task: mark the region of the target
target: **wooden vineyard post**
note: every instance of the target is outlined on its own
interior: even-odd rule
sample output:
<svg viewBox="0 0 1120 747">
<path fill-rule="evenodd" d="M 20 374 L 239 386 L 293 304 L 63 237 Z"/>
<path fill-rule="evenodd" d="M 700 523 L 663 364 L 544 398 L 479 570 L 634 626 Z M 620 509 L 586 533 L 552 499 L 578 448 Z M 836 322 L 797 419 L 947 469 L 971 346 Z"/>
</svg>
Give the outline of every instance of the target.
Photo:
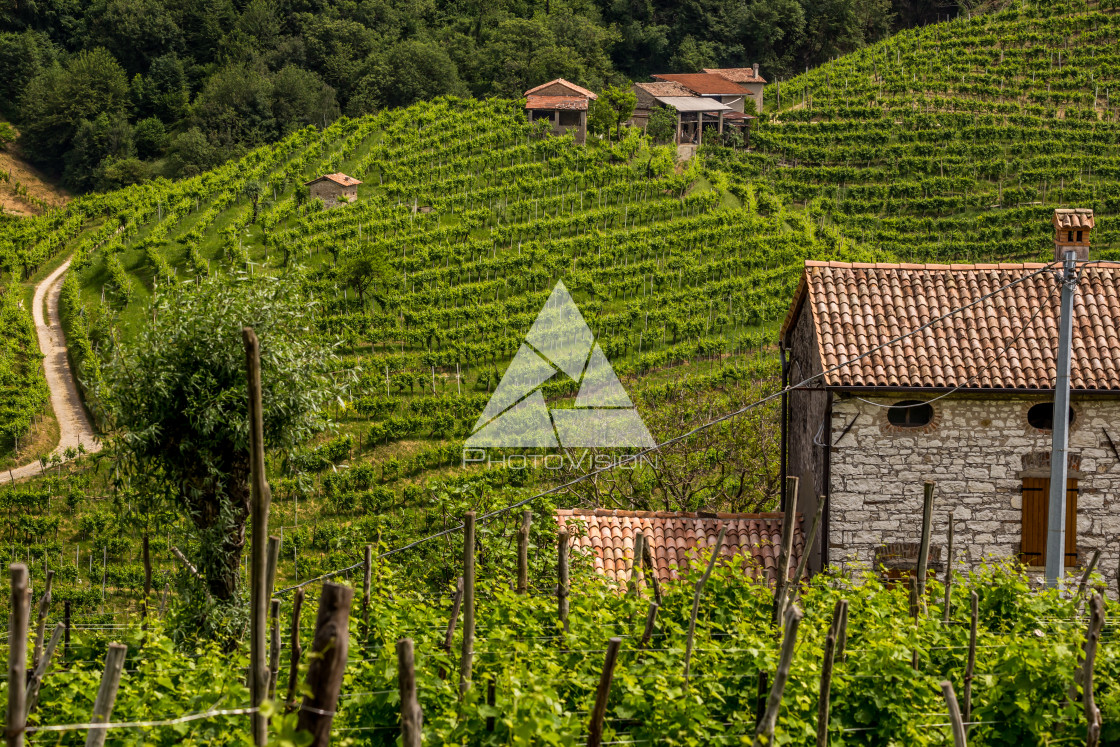
<svg viewBox="0 0 1120 747">
<path fill-rule="evenodd" d="M 1093 688 L 1095 657 L 1100 638 L 1104 620 L 1104 605 L 1100 594 L 1094 594 L 1090 602 L 1090 620 L 1083 652 L 1083 662 L 1079 680 L 1083 688 L 1083 704 L 1087 724 L 1086 747 L 1095 747 L 1099 746 L 1101 727 L 1101 713 L 1095 702 Z"/>
<path fill-rule="evenodd" d="M 32 670 L 37 669 L 42 655 L 45 638 L 45 628 L 50 605 L 54 571 L 47 570 L 44 591 L 39 600 L 37 607 L 36 636 L 32 660 Z"/>
<path fill-rule="evenodd" d="M 90 723 L 106 723 L 110 720 L 116 697 L 127 651 L 127 646 L 119 643 L 110 643 L 105 662 L 105 668 L 96 697 L 92 715 L 90 719 Z M 106 741 L 107 729 L 92 728 L 87 732 L 86 747 L 102 747 Z"/>
<path fill-rule="evenodd" d="M 835 657 L 837 661 L 845 661 L 845 652 L 847 632 L 848 616 L 848 605 L 844 605 L 841 611 L 841 619 Z"/>
<path fill-rule="evenodd" d="M 953 736 L 954 747 L 967 747 L 967 732 L 964 721 L 951 682 L 947 681 L 941 681 L 941 688 L 948 710 Z"/>
<path fill-rule="evenodd" d="M 307 676 L 309 691 L 300 707 L 297 730 L 310 732 L 312 739 L 309 747 L 324 747 L 329 743 L 332 719 L 337 707 L 347 660 L 349 636 L 349 618 L 353 595 L 353 588 L 331 582 L 323 582 Z"/>
<path fill-rule="evenodd" d="M 8 667 L 8 692 L 6 730 L 5 736 L 8 747 L 22 747 L 25 724 L 26 702 L 26 691 L 21 685 L 26 679 L 26 653 L 29 609 L 28 570 L 23 563 L 10 564 L 11 594 L 10 605 Z"/>
<path fill-rule="evenodd" d="M 463 636 L 460 661 L 459 686 L 459 698 L 462 700 L 470 686 L 473 662 L 473 648 L 475 629 L 474 593 L 475 585 L 475 512 L 469 510 L 464 517 L 463 574 Z"/>
<path fill-rule="evenodd" d="M 522 515 L 522 520 L 517 535 L 517 543 L 518 573 L 516 590 L 518 594 L 526 594 L 528 590 L 528 544 L 531 526 L 532 515 L 530 510 L 525 510 Z"/>
<path fill-rule="evenodd" d="M 639 650 L 644 650 L 649 643 L 652 636 L 659 607 L 658 602 L 654 601 L 650 603 L 645 622 L 645 626 L 639 647 Z"/>
<path fill-rule="evenodd" d="M 617 658 L 618 651 L 621 643 L 621 638 L 615 637 L 608 641 L 603 669 L 596 692 L 595 700 L 589 724 L 587 747 L 600 747 L 602 740 L 603 724 L 607 706 L 610 689 Z"/>
<path fill-rule="evenodd" d="M 267 619 L 270 592 L 267 575 L 268 514 L 271 495 L 265 473 L 259 339 L 251 328 L 245 327 L 242 332 L 246 355 L 250 449 L 251 499 L 251 546 L 250 569 L 251 598 L 250 611 L 250 648 L 249 679 L 251 707 L 259 708 L 266 697 L 268 686 L 267 651 L 266 647 Z M 252 734 L 254 745 L 267 745 L 267 718 L 258 711 L 251 714 Z"/>
<path fill-rule="evenodd" d="M 64 620 L 63 622 L 65 626 L 63 655 L 68 657 L 70 645 L 71 619 L 71 604 L 69 600 L 64 601 Z"/>
<path fill-rule="evenodd" d="M 816 743 L 817 747 L 827 747 L 829 741 L 828 734 L 832 672 L 837 642 L 840 634 L 840 627 L 845 621 L 844 614 L 848 604 L 847 600 L 838 600 L 835 606 L 831 625 L 826 639 L 823 659 L 819 693 L 817 730 Z"/>
<path fill-rule="evenodd" d="M 636 595 L 644 584 L 642 568 L 643 560 L 644 533 L 640 529 L 635 532 L 634 539 L 634 546 L 627 592 L 630 595 Z"/>
<path fill-rule="evenodd" d="M 970 625 L 969 644 L 966 667 L 964 678 L 964 708 L 963 717 L 966 724 L 971 722 L 971 701 L 972 683 L 974 676 L 978 619 L 978 596 L 974 590 L 970 595 Z M 966 726 L 966 734 L 970 729 Z"/>
<path fill-rule="evenodd" d="M 756 706 L 755 710 L 756 718 L 756 730 L 762 722 L 765 712 L 766 704 L 769 691 L 769 676 L 767 672 L 759 670 L 758 685 L 756 697 Z"/>
<path fill-rule="evenodd" d="M 281 645 L 279 616 L 280 608 L 280 599 L 271 600 L 270 619 L 269 679 L 268 696 L 270 700 L 274 699 L 277 686 Z"/>
<path fill-rule="evenodd" d="M 266 599 L 271 599 L 274 590 L 279 558 L 280 542 L 279 537 L 273 536 L 269 536 L 267 541 L 266 564 L 266 574 L 267 592 Z"/>
<path fill-rule="evenodd" d="M 302 588 L 295 590 L 289 638 L 290 658 L 287 698 L 287 710 L 294 708 L 298 676 L 298 671 L 302 650 L 300 642 L 300 619 L 301 609 L 305 594 Z"/>
<path fill-rule="evenodd" d="M 753 747 L 761 747 L 772 745 L 785 685 L 788 679 L 796 642 L 797 629 L 804 613 L 795 605 L 790 605 L 785 612 L 785 628 L 779 662 L 770 691 L 763 717 L 757 728 Z"/>
<path fill-rule="evenodd" d="M 1101 551 L 1099 548 L 1094 550 L 1093 554 L 1082 576 L 1078 589 L 1077 596 L 1079 600 L 1083 599 L 1088 586 L 1089 580 L 1100 558 Z"/>
<path fill-rule="evenodd" d="M 368 635 L 371 598 L 372 551 L 372 545 L 367 545 L 364 547 L 363 566 L 363 584 L 362 611 L 363 629 Z"/>
<path fill-rule="evenodd" d="M 25 716 L 33 711 L 37 702 L 40 689 L 55 650 L 63 635 L 65 628 L 65 623 L 58 622 L 46 646 L 45 652 L 35 668 L 31 679 L 26 688 L 26 711 Z"/>
<path fill-rule="evenodd" d="M 701 595 L 719 557 L 728 526 L 725 522 L 720 529 L 713 547 L 710 560 L 704 573 L 695 586 L 693 602 L 686 642 L 684 666 L 684 688 L 688 690 L 691 658 L 694 642 L 695 629 Z"/>
<path fill-rule="evenodd" d="M 818 531 L 825 507 L 826 499 L 823 495 L 818 497 L 818 503 L 816 512 L 804 545 L 806 549 L 799 560 L 792 582 L 787 585 L 783 607 L 793 599 L 796 599 L 800 591 L 800 584 L 805 575 L 812 548 Z M 797 594 L 789 594 L 791 588 L 797 590 Z"/>
<path fill-rule="evenodd" d="M 944 578 L 944 600 L 943 623 L 948 625 L 951 615 L 951 594 L 953 578 L 952 571 L 954 556 L 954 542 L 955 520 L 954 512 L 950 511 L 949 520 L 947 542 L 947 553 Z"/>
<path fill-rule="evenodd" d="M 646 537 L 644 540 L 642 550 L 643 560 L 648 570 L 648 577 L 650 584 L 653 588 L 655 600 L 659 606 L 662 604 L 662 592 L 656 566 L 654 562 L 650 538 Z"/>
<path fill-rule="evenodd" d="M 934 498 L 934 484 L 927 481 L 924 485 L 922 529 L 917 568 L 918 581 L 917 590 L 919 605 L 924 604 L 926 586 L 932 524 L 932 514 Z"/>
<path fill-rule="evenodd" d="M 462 603 L 464 582 L 461 575 L 457 580 L 456 587 L 456 591 L 453 597 L 453 603 L 451 612 L 446 630 L 443 645 L 444 650 L 449 654 L 451 653 L 454 634 Z M 441 665 L 438 672 L 441 680 L 445 678 L 447 673 L 443 666 Z"/>
<path fill-rule="evenodd" d="M 569 556 L 568 552 L 569 532 L 565 527 L 558 531 L 558 583 L 557 587 L 558 609 L 558 616 L 565 634 L 569 631 L 568 615 L 569 611 L 569 601 L 568 597 L 569 587 Z"/>
<path fill-rule="evenodd" d="M 798 477 L 788 477 L 786 483 L 785 509 L 783 519 L 781 538 L 781 549 L 777 571 L 777 576 L 774 593 L 772 623 L 778 626 L 784 619 L 784 604 L 791 560 L 799 481 Z"/>
<path fill-rule="evenodd" d="M 909 611 L 914 623 L 914 634 L 917 636 L 919 624 L 918 620 L 921 610 L 920 583 L 916 575 L 909 578 Z M 915 671 L 919 670 L 920 662 L 920 652 L 919 648 L 916 644 L 912 652 L 912 667 Z"/>
<path fill-rule="evenodd" d="M 396 645 L 398 664 L 398 679 L 401 708 L 401 725 L 402 747 L 422 747 L 422 712 L 418 702 L 414 663 L 414 649 L 412 639 L 400 639 Z"/>
</svg>

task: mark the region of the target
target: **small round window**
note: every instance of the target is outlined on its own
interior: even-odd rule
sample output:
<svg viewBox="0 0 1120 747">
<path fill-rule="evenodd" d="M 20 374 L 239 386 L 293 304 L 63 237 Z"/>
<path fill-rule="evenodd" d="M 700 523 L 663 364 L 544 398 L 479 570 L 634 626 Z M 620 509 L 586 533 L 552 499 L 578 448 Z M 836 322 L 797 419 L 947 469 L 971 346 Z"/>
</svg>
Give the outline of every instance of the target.
<svg viewBox="0 0 1120 747">
<path fill-rule="evenodd" d="M 1053 430 L 1053 410 L 1054 406 L 1053 402 L 1046 402 L 1034 405 L 1028 410 L 1027 417 L 1028 422 L 1032 427 L 1042 430 Z M 1071 426 L 1075 419 L 1075 413 L 1072 407 L 1069 409 L 1068 422 Z"/>
<path fill-rule="evenodd" d="M 913 427 L 919 427 L 927 425 L 933 420 L 933 407 L 925 402 L 914 400 L 905 400 L 896 403 L 889 408 L 887 414 L 888 422 L 892 425 L 906 428 Z"/>
</svg>

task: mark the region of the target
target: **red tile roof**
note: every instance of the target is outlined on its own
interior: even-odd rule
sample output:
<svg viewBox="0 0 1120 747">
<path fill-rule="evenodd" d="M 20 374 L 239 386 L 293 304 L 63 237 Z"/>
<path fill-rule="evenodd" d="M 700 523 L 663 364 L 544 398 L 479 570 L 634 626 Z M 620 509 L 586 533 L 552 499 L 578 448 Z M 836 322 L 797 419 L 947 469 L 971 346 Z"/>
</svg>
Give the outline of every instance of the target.
<svg viewBox="0 0 1120 747">
<path fill-rule="evenodd" d="M 563 509 L 557 511 L 558 525 L 573 530 L 573 547 L 592 552 L 596 571 L 620 582 L 628 580 L 632 562 L 635 532 L 641 530 L 651 541 L 651 549 L 659 581 L 679 580 L 682 571 L 699 558 L 698 550 L 712 547 L 722 524 L 729 524 L 720 556 L 739 560 L 755 579 L 761 575 L 771 584 L 776 577 L 780 551 L 781 527 L 783 517 L 782 513 L 701 513 Z M 790 567 L 792 576 L 803 551 L 800 517 L 795 529 L 793 555 Z"/>
<path fill-rule="evenodd" d="M 524 96 L 529 96 L 552 85 L 561 85 L 573 91 L 576 95 L 588 98 L 592 100 L 597 100 L 598 95 L 588 89 L 570 82 L 562 78 L 558 78 L 530 89 L 524 92 Z"/>
<path fill-rule="evenodd" d="M 652 81 L 654 82 L 640 83 L 633 84 L 651 95 L 657 97 L 687 97 L 692 95 L 692 92 L 679 83 L 667 81 Z"/>
<path fill-rule="evenodd" d="M 765 84 L 766 80 L 760 75 L 756 75 L 753 68 L 727 68 L 709 69 L 705 68 L 703 72 L 718 75 L 736 83 L 761 83 Z"/>
<path fill-rule="evenodd" d="M 355 186 L 361 184 L 362 182 L 345 174 L 339 172 L 320 176 L 304 184 L 308 186 L 323 180 L 329 180 L 342 186 Z"/>
<path fill-rule="evenodd" d="M 540 96 L 532 95 L 527 97 L 527 101 L 525 108 L 529 110 L 567 110 L 586 111 L 588 108 L 588 99 L 579 97 L 557 96 Z"/>
<path fill-rule="evenodd" d="M 675 82 L 680 84 L 697 95 L 750 95 L 746 89 L 722 76 L 708 73 L 695 73 L 693 74 L 667 74 L 651 76 L 659 80 Z"/>
<path fill-rule="evenodd" d="M 1095 225 L 1093 209 L 1084 208 L 1076 208 L 1072 209 L 1056 209 L 1053 219 L 1053 223 L 1057 229 L 1092 229 Z"/>
<path fill-rule="evenodd" d="M 1022 282 L 925 329 L 825 375 L 824 384 L 841 387 L 960 388 L 967 389 L 1052 389 L 1057 347 L 1060 289 L 1052 271 L 1030 275 L 1047 264 L 938 265 L 846 263 L 806 261 L 803 277 L 782 330 L 783 339 L 803 309 L 812 314 L 821 364 L 826 370 L 844 363 L 1017 280 Z M 1071 385 L 1076 390 L 1120 392 L 1120 262 L 1081 266 L 1080 281 L 1075 299 Z"/>
</svg>

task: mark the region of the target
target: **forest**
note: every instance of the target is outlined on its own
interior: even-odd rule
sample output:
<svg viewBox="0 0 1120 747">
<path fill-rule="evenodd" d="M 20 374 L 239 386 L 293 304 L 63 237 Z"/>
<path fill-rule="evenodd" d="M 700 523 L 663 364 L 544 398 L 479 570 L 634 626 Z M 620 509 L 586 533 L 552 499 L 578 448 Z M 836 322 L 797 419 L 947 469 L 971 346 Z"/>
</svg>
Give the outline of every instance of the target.
<svg viewBox="0 0 1120 747">
<path fill-rule="evenodd" d="M 760 63 L 767 78 L 786 76 L 883 38 L 896 29 L 930 22 L 957 13 L 955 4 L 895 0 L 713 0 L 693 4 L 648 0 L 513 0 L 499 4 L 442 0 L 368 0 L 349 2 L 212 0 L 203 4 L 178 0 L 36 0 L 0 8 L 0 114 L 20 128 L 20 151 L 75 191 L 109 190 L 159 177 L 192 176 L 310 124 L 324 128 L 342 114 L 354 117 L 443 95 L 516 98 L 531 87 L 560 76 L 591 88 L 647 78 L 652 73 Z"/>
</svg>

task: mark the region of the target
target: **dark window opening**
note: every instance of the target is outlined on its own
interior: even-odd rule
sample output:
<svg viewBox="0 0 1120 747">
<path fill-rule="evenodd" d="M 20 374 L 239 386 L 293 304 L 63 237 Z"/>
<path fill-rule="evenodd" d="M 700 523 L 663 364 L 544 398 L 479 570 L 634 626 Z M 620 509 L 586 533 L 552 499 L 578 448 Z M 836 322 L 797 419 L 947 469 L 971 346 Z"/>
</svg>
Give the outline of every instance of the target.
<svg viewBox="0 0 1120 747">
<path fill-rule="evenodd" d="M 559 126 L 578 126 L 580 123 L 580 112 L 567 110 L 563 110 L 559 112 Z"/>
<path fill-rule="evenodd" d="M 887 416 L 889 424 L 901 427 L 919 427 L 927 425 L 933 420 L 933 407 L 927 403 L 915 400 L 905 400 L 894 404 L 888 410 Z"/>
<path fill-rule="evenodd" d="M 1077 237 L 1076 241 L 1081 242 L 1083 239 L 1083 232 L 1081 231 L 1077 231 L 1076 237 Z"/>
<path fill-rule="evenodd" d="M 1028 410 L 1027 417 L 1028 423 L 1033 427 L 1040 430 L 1053 430 L 1053 402 L 1038 403 Z M 1068 424 L 1072 425 L 1075 419 L 1075 412 L 1071 406 L 1068 416 Z"/>
<path fill-rule="evenodd" d="M 1072 242 L 1074 239 L 1074 233 L 1071 229 L 1071 231 L 1068 231 L 1067 237 L 1067 241 Z"/>
</svg>

